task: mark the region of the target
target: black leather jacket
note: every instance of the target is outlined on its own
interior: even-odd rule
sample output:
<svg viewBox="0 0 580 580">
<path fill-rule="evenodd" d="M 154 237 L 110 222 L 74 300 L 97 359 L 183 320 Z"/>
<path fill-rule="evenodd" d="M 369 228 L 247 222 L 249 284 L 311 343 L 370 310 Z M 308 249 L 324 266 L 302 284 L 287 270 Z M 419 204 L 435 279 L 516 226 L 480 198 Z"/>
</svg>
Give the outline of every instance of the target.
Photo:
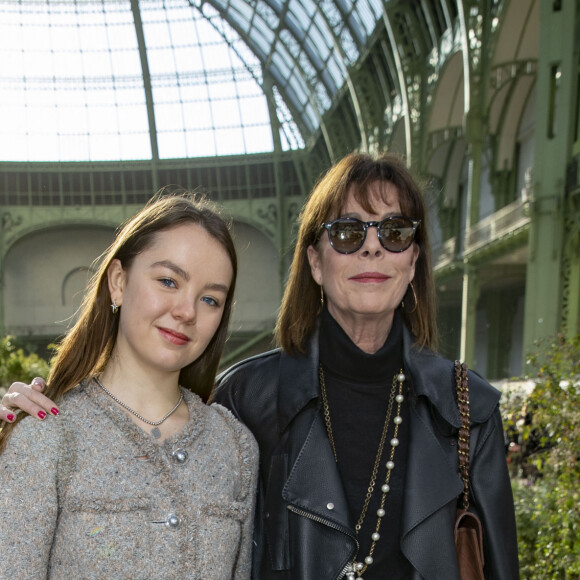
<svg viewBox="0 0 580 580">
<path fill-rule="evenodd" d="M 271 351 L 239 363 L 220 376 L 214 400 L 226 406 L 252 430 L 259 444 L 261 461 L 256 520 L 253 572 L 253 579 L 335 580 L 344 577 L 344 569 L 356 551 L 356 539 L 341 481 L 319 409 L 318 368 L 318 337 L 314 335 L 307 355 L 294 357 L 280 350 Z M 413 336 L 404 328 L 404 371 L 411 385 L 410 436 L 400 542 L 402 551 L 416 570 L 411 580 L 459 580 L 453 537 L 454 515 L 463 483 L 458 475 L 457 436 L 460 420 L 454 394 L 453 363 L 427 350 L 419 351 L 412 346 Z M 512 496 L 505 456 L 502 424 L 498 408 L 499 392 L 474 373 L 469 372 L 471 407 L 471 476 L 472 506 L 482 519 L 485 538 L 486 577 L 495 580 L 514 580 L 518 578 L 517 544 Z"/>
</svg>

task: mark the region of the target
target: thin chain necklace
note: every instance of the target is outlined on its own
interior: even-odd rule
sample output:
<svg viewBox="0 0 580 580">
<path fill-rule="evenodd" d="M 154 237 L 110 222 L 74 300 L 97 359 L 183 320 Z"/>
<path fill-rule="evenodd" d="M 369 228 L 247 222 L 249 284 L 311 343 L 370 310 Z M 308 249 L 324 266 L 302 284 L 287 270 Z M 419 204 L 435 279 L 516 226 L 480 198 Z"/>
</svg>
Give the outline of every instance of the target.
<svg viewBox="0 0 580 580">
<path fill-rule="evenodd" d="M 152 433 L 155 438 L 159 438 L 161 435 L 160 431 L 157 427 L 161 424 L 175 412 L 183 401 L 183 393 L 180 392 L 180 396 L 178 401 L 174 407 L 158 421 L 152 421 L 143 417 L 118 398 L 105 387 L 100 381 L 98 377 L 94 377 L 97 384 L 103 391 L 117 403 L 132 414 L 145 423 L 155 427 L 152 431 Z"/>
<path fill-rule="evenodd" d="M 379 508 L 377 512 L 377 523 L 371 537 L 371 545 L 368 555 L 361 561 L 354 561 L 349 565 L 346 575 L 347 580 L 354 580 L 355 577 L 363 580 L 362 576 L 366 570 L 373 562 L 373 556 L 376 545 L 380 538 L 379 532 L 383 518 L 386 513 L 384 508 L 387 494 L 390 490 L 389 484 L 392 470 L 395 466 L 394 462 L 395 450 L 399 444 L 398 433 L 399 427 L 402 422 L 401 407 L 404 400 L 403 389 L 403 384 L 406 378 L 402 370 L 393 376 L 392 385 L 389 397 L 388 407 L 379 445 L 361 514 L 355 526 L 355 530 L 358 536 L 364 521 L 375 487 L 380 463 L 383 452 L 395 400 L 397 405 L 396 414 L 393 421 L 394 425 L 393 437 L 390 442 L 391 448 L 389 458 L 386 464 L 387 471 L 385 481 L 381 488 L 382 494 Z M 319 365 L 319 377 L 323 406 L 325 425 L 336 462 L 338 461 L 332 428 L 324 375 L 322 365 Z"/>
</svg>

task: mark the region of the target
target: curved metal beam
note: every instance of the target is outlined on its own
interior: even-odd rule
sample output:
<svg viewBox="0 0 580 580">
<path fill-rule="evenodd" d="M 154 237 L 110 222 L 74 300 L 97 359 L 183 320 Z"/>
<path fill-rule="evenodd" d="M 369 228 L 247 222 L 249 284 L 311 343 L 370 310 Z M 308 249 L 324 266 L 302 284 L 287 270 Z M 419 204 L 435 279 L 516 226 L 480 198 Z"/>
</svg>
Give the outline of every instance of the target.
<svg viewBox="0 0 580 580">
<path fill-rule="evenodd" d="M 403 65 L 398 49 L 395 35 L 388 15 L 385 8 L 383 18 L 396 68 L 396 74 L 399 84 L 400 93 L 405 113 L 403 117 L 403 121 L 405 126 L 405 143 L 407 163 L 410 166 L 412 162 L 412 157 L 411 142 L 412 144 L 411 134 L 410 109 L 409 104 L 407 87 Z"/>
<path fill-rule="evenodd" d="M 362 149 L 367 152 L 368 148 L 368 137 L 364 123 L 362 111 L 356 90 L 346 62 L 345 54 L 340 43 L 331 27 L 327 17 L 318 4 L 317 5 L 318 11 L 327 23 L 329 28 L 332 32 L 332 40 L 334 48 L 340 55 L 342 57 L 338 60 L 342 66 L 349 93 L 352 101 L 356 119 L 360 134 Z"/>
<path fill-rule="evenodd" d="M 140 59 L 141 65 L 146 104 L 150 138 L 151 153 L 154 167 L 159 158 L 156 124 L 154 106 L 154 101 L 152 93 L 151 77 L 148 62 L 147 53 L 143 27 L 138 0 L 131 0 L 131 8 L 133 16 Z"/>
<path fill-rule="evenodd" d="M 471 70 L 469 60 L 470 51 L 469 50 L 468 27 L 463 2 L 462 0 L 458 0 L 457 4 L 458 12 L 458 18 L 460 25 L 460 30 L 459 32 L 461 40 L 464 75 L 464 109 L 466 116 L 470 109 L 470 101 L 471 91 L 470 87 L 471 77 Z"/>
<path fill-rule="evenodd" d="M 279 91 L 283 95 L 288 106 L 293 112 L 294 119 L 301 128 L 304 140 L 313 133 L 299 111 L 296 104 L 300 102 L 287 91 L 292 87 L 285 88 L 284 81 L 276 69 L 269 67 L 266 72 L 271 76 Z M 219 3 L 214 0 L 205 0 L 206 3 L 210 4 L 231 27 L 243 38 L 247 45 L 261 62 L 265 66 L 272 54 L 267 55 L 262 51 L 257 43 L 234 21 L 223 10 Z M 306 80 L 305 85 L 308 89 L 308 101 L 312 107 L 318 121 L 320 130 L 331 159 L 334 159 L 332 144 L 329 135 L 328 130 L 324 123 L 323 116 L 316 103 L 315 94 L 299 61 L 289 53 L 297 70 L 301 71 L 302 78 Z M 189 4 L 194 8 L 201 10 L 190 0 Z M 276 13 L 280 18 L 280 12 Z M 216 31 L 221 32 L 215 26 Z"/>
</svg>

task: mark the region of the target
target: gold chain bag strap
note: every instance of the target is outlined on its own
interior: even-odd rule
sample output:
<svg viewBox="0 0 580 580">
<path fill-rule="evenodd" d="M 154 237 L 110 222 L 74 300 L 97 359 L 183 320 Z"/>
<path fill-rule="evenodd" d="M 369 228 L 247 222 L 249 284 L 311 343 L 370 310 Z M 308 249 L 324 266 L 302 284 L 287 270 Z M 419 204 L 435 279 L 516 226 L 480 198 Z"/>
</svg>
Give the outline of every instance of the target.
<svg viewBox="0 0 580 580">
<path fill-rule="evenodd" d="M 470 440 L 470 416 L 469 393 L 467 373 L 467 368 L 465 364 L 455 360 L 455 376 L 457 392 L 457 400 L 462 424 L 459 431 L 458 444 L 459 472 L 464 484 L 461 505 L 457 510 L 454 533 L 456 550 L 461 580 L 485 580 L 484 570 L 483 531 L 481 521 L 474 513 L 469 511 L 469 462 Z"/>
</svg>

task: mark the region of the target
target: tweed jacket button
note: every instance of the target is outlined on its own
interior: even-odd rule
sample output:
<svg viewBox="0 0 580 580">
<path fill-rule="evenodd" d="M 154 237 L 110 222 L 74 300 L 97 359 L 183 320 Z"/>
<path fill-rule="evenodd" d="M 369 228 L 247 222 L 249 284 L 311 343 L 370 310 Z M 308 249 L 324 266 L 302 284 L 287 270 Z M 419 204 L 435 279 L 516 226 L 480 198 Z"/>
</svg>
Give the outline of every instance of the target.
<svg viewBox="0 0 580 580">
<path fill-rule="evenodd" d="M 169 514 L 166 521 L 166 525 L 170 528 L 175 529 L 180 527 L 181 523 L 181 518 L 180 518 L 175 514 Z"/>
<path fill-rule="evenodd" d="M 176 462 L 182 464 L 186 462 L 188 458 L 188 452 L 181 448 L 178 448 L 172 452 L 172 456 Z"/>
</svg>

